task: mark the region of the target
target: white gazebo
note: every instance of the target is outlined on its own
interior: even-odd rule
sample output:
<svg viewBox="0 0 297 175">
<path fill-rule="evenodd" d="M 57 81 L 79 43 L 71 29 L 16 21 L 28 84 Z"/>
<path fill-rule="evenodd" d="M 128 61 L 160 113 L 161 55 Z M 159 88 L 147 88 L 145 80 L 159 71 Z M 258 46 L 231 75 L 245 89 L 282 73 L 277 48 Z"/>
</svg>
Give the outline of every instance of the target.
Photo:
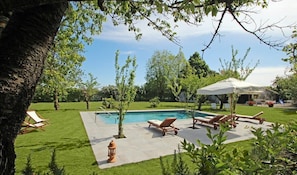
<svg viewBox="0 0 297 175">
<path fill-rule="evenodd" d="M 262 86 L 246 82 L 246 81 L 239 80 L 234 78 L 227 78 L 229 79 L 222 80 L 215 83 L 199 89 L 197 91 L 198 94 L 205 95 L 216 95 L 229 94 L 230 96 L 230 105 L 231 113 L 233 113 L 232 108 L 233 94 L 238 94 L 247 93 L 264 89 L 264 87 Z"/>
</svg>

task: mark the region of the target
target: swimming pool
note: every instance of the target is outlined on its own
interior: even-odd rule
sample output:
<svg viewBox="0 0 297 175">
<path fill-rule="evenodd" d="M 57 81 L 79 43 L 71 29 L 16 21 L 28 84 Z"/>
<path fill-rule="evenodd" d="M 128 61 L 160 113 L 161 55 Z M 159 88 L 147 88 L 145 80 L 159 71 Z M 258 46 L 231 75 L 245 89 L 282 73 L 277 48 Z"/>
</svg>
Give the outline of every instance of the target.
<svg viewBox="0 0 297 175">
<path fill-rule="evenodd" d="M 186 110 L 171 110 L 165 111 L 167 110 L 164 110 L 160 111 L 129 111 L 125 114 L 125 118 L 123 122 L 124 123 L 130 123 L 145 122 L 152 119 L 163 120 L 166 118 L 171 117 L 175 117 L 178 119 L 188 119 L 192 117 Z M 118 113 L 116 112 L 97 112 L 96 115 L 100 120 L 107 124 L 117 124 L 118 122 Z M 199 112 L 195 112 L 195 116 L 199 116 L 203 117 L 208 115 L 209 116 L 211 114 Z"/>
</svg>

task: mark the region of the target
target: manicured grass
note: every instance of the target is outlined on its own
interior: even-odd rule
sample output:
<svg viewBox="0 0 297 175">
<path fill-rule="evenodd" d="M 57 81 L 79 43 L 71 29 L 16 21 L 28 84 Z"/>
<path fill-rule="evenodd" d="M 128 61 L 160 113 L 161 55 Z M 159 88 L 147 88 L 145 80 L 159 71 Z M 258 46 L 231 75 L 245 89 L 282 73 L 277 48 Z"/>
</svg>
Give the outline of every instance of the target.
<svg viewBox="0 0 297 175">
<path fill-rule="evenodd" d="M 35 110 L 45 118 L 49 119 L 50 124 L 46 126 L 45 131 L 34 131 L 27 134 L 19 135 L 15 142 L 15 148 L 17 156 L 16 163 L 16 174 L 21 174 L 21 170 L 25 167 L 26 160 L 30 153 L 32 165 L 37 171 L 46 171 L 51 157 L 51 153 L 53 149 L 56 149 L 56 156 L 58 165 L 64 166 L 66 173 L 71 175 L 82 174 L 86 175 L 94 173 L 110 175 L 113 174 L 127 174 L 131 175 L 140 173 L 144 175 L 149 174 L 161 174 L 160 159 L 155 159 L 101 170 L 99 169 L 92 151 L 82 122 L 79 113 L 81 111 L 86 111 L 86 104 L 82 102 L 76 103 L 60 103 L 60 110 L 55 111 L 52 103 L 34 103 L 30 106 L 30 110 Z M 286 123 L 296 119 L 296 110 L 251 106 L 237 105 L 237 113 L 244 114 L 254 114 L 260 111 L 265 111 L 263 116 L 268 121 L 273 122 Z M 161 102 L 157 109 L 180 108 L 184 108 L 186 104 L 175 102 Z M 134 102 L 129 109 L 151 109 L 149 102 Z M 241 142 L 230 144 L 233 147 L 246 147 L 249 145 L 250 141 Z M 95 111 L 102 105 L 98 102 L 92 102 L 90 105 L 90 111 Z M 228 111 L 211 110 L 209 106 L 203 106 L 202 110 L 207 111 L 227 114 Z M 173 156 L 166 156 L 164 161 L 171 160 Z"/>
</svg>

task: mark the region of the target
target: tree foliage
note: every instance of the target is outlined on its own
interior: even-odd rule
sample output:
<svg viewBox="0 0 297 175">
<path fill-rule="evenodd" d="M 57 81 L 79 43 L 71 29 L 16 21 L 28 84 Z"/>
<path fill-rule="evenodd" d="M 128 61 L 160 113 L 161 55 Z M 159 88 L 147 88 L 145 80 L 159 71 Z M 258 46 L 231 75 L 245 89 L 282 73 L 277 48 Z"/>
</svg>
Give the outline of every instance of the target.
<svg viewBox="0 0 297 175">
<path fill-rule="evenodd" d="M 90 73 L 87 75 L 89 75 L 89 79 L 87 79 L 84 83 L 83 81 L 80 85 L 80 87 L 85 98 L 85 99 L 87 110 L 89 110 L 89 101 L 91 100 L 92 96 L 96 94 L 98 92 L 98 88 L 95 88 L 100 84 L 96 81 L 98 80 Z"/>
<path fill-rule="evenodd" d="M 102 23 L 105 19 L 105 17 L 96 7 L 92 2 L 87 3 L 73 2 L 69 4 L 69 6 L 61 23 L 61 25 L 54 41 L 54 44 L 49 53 L 45 64 L 45 68 L 42 79 L 39 84 L 42 88 L 45 94 L 52 94 L 54 101 L 54 106 L 56 110 L 59 108 L 59 96 L 67 95 L 66 88 L 73 87 L 79 84 L 81 76 L 83 75 L 82 71 L 80 68 L 85 58 L 83 55 L 85 44 L 91 44 L 93 40 L 92 35 L 100 33 L 102 28 Z M 95 23 L 96 25 L 92 24 Z"/>
<path fill-rule="evenodd" d="M 149 88 L 146 90 L 154 92 L 160 99 L 160 100 L 164 100 L 165 98 L 166 92 L 169 93 L 167 92 L 173 93 L 176 98 L 177 98 L 179 94 L 181 89 L 180 84 L 180 82 L 178 82 L 178 79 L 181 75 L 182 71 L 184 68 L 186 64 L 186 60 L 181 50 L 179 52 L 175 57 L 171 52 L 164 50 L 162 51 L 156 51 L 150 59 L 147 64 L 147 69 L 146 78 L 147 84 L 145 85 Z M 152 96 L 153 97 L 156 95 Z"/>
<path fill-rule="evenodd" d="M 259 63 L 259 59 L 252 67 L 251 62 L 250 62 L 246 64 L 247 59 L 246 61 L 248 55 L 250 51 L 250 48 L 248 48 L 243 58 L 237 58 L 238 56 L 238 50 L 234 50 L 233 45 L 232 48 L 232 56 L 230 61 L 224 60 L 223 62 L 220 58 L 220 61 L 222 68 L 220 71 L 222 75 L 226 78 L 230 78 L 231 77 L 236 78 L 241 80 L 245 80 L 254 70 L 258 65 Z"/>
<path fill-rule="evenodd" d="M 127 59 L 126 60 L 126 64 L 121 67 L 120 67 L 118 59 L 119 59 L 119 51 L 116 52 L 115 61 L 115 68 L 116 72 L 115 83 L 117 88 L 117 92 L 116 99 L 118 102 L 117 110 L 119 111 L 118 135 L 117 137 L 120 138 L 124 138 L 125 136 L 123 130 L 123 122 L 125 118 L 125 114 L 128 109 L 131 102 L 133 102 L 136 94 L 136 89 L 134 85 L 135 73 L 137 65 L 136 64 L 136 58 L 131 58 L 129 55 Z"/>
<path fill-rule="evenodd" d="M 246 79 L 255 69 L 258 65 L 259 63 L 259 59 L 252 67 L 251 62 L 250 62 L 246 64 L 246 60 L 248 55 L 250 51 L 250 48 L 248 48 L 243 58 L 237 58 L 238 56 L 238 50 L 234 50 L 233 45 L 232 47 L 232 56 L 230 61 L 224 60 L 223 62 L 220 58 L 220 62 L 222 67 L 222 69 L 218 71 L 220 71 L 222 78 L 222 79 L 229 78 L 236 78 L 240 80 L 246 80 Z M 232 105 L 232 111 L 235 111 L 238 98 L 238 94 L 230 94 L 231 97 L 231 95 L 234 97 L 230 98 L 230 100 L 232 99 L 233 100 Z M 226 99 L 226 95 L 221 95 L 216 97 L 221 101 L 220 109 L 221 108 L 223 107 L 224 100 Z"/>
<path fill-rule="evenodd" d="M 149 59 L 147 63 L 146 74 L 146 89 L 148 92 L 148 94 L 153 93 L 152 97 L 156 96 L 156 95 L 162 100 L 163 100 L 165 95 L 165 91 L 168 90 L 166 80 L 166 76 L 168 76 L 168 68 L 169 60 L 171 60 L 175 57 L 169 52 L 164 50 L 162 51 L 155 51 L 151 58 Z"/>
<path fill-rule="evenodd" d="M 184 141 L 182 143 L 182 148 L 186 151 L 186 155 L 177 154 L 179 155 L 176 157 L 189 156 L 191 160 L 190 162 L 185 162 L 182 158 L 178 161 L 174 161 L 172 167 L 177 167 L 182 164 L 187 175 L 196 174 L 228 174 L 232 175 L 257 174 L 296 174 L 297 163 L 296 161 L 297 155 L 296 143 L 297 122 L 293 122 L 285 126 L 277 124 L 274 124 L 271 129 L 265 130 L 261 128 L 256 129 L 252 129 L 252 133 L 254 134 L 255 138 L 252 142 L 250 149 L 244 148 L 234 148 L 227 150 L 227 145 L 223 144 L 226 140 L 226 133 L 228 128 L 222 126 L 218 134 L 212 134 L 210 129 L 208 129 L 207 137 L 213 142 L 210 144 L 205 144 L 198 140 L 197 141 L 197 147 L 195 144 Z M 165 166 L 163 169 L 168 170 L 163 173 L 167 175 L 174 174 L 179 174 L 176 172 L 184 172 L 179 169 L 167 168 L 161 161 L 161 166 Z M 193 164 L 194 168 L 188 171 L 188 167 L 192 167 Z"/>
<path fill-rule="evenodd" d="M 285 52 L 287 56 L 287 58 L 283 58 L 283 61 L 287 62 L 291 64 L 291 71 L 295 73 L 297 73 L 297 29 L 295 28 L 292 32 L 291 39 L 292 37 L 292 39 L 291 43 L 287 44 L 283 49 L 284 53 Z"/>
<path fill-rule="evenodd" d="M 265 33 L 270 28 L 279 29 L 281 33 L 284 27 L 279 27 L 276 23 L 269 25 L 258 25 L 247 12 L 251 12 L 253 7 L 268 8 L 268 0 L 234 0 L 236 1 L 222 0 L 216 1 L 210 0 L 178 1 L 165 1 L 157 0 L 153 1 L 149 0 L 147 1 L 105 1 L 101 4 L 106 8 L 103 8 L 107 14 L 110 14 L 115 25 L 122 24 L 127 25 L 129 30 L 136 32 L 136 38 L 141 38 L 141 31 L 137 25 L 137 20 L 148 20 L 147 24 L 154 29 L 158 30 L 166 37 L 174 42 L 178 43 L 178 39 L 176 37 L 176 32 L 172 29 L 177 26 L 177 22 L 184 22 L 191 25 L 197 25 L 203 22 L 204 16 L 218 17 L 217 22 L 218 20 L 213 36 L 203 51 L 208 48 L 219 34 L 219 30 L 227 14 L 231 15 L 234 20 L 242 29 L 261 41 L 262 42 L 272 47 L 281 47 L 281 42 L 267 40 Z M 255 26 L 254 30 L 249 28 L 250 24 Z M 174 24 L 172 27 L 172 22 L 176 22 Z"/>
<path fill-rule="evenodd" d="M 0 59 L 4 64 L 1 65 L 0 83 L 2 86 L 0 94 L 2 100 L 0 110 L 0 152 L 3 157 L 0 161 L 0 174 L 13 174 L 15 154 L 13 147 L 16 136 L 23 120 L 24 120 L 26 111 L 33 97 L 36 86 L 39 80 L 46 61 L 47 53 L 50 47 L 54 44 L 53 40 L 62 18 L 67 9 L 67 2 L 72 0 L 27 0 L 26 2 L 18 0 L 2 0 L 0 4 L 0 14 L 1 18 L 0 35 Z M 176 42 L 175 33 L 169 19 L 171 19 L 176 22 L 183 21 L 189 24 L 200 24 L 205 16 L 220 16 L 213 36 L 206 48 L 207 49 L 217 35 L 222 22 L 226 14 L 230 14 L 238 25 L 245 31 L 254 36 L 262 42 L 272 47 L 278 47 L 280 42 L 276 43 L 266 40 L 265 33 L 270 28 L 284 29 L 275 25 L 269 25 L 257 27 L 253 30 L 249 30 L 246 26 L 251 24 L 240 19 L 253 21 L 249 15 L 247 8 L 258 7 L 265 8 L 269 5 L 267 0 L 221 0 L 215 1 L 211 0 L 177 1 L 148 0 L 142 1 L 91 1 L 78 0 L 76 7 L 71 9 L 77 12 L 82 11 L 82 13 L 69 21 L 68 27 L 78 24 L 82 26 L 73 34 L 79 36 L 87 36 L 93 32 L 84 31 L 84 26 L 91 28 L 101 27 L 102 18 L 100 18 L 101 13 L 97 11 L 93 14 L 87 12 L 91 9 L 97 9 L 97 4 L 104 12 L 104 16 L 110 15 L 115 25 L 122 23 L 128 26 L 129 30 L 135 31 L 138 37 L 140 37 L 140 31 L 136 26 L 138 20 L 147 19 L 148 25 L 159 31 L 166 37 Z M 54 58 L 65 59 L 63 52 L 49 52 Z M 80 16 L 84 21 L 79 21 Z M 87 6 L 86 11 L 82 10 Z M 80 49 L 78 46 L 73 49 Z M 55 53 L 58 53 L 57 58 Z"/>
<path fill-rule="evenodd" d="M 180 79 L 182 77 L 183 71 L 184 70 L 185 70 L 187 66 L 187 62 L 183 53 L 181 49 L 180 49 L 178 53 L 171 62 L 170 64 L 169 62 L 169 76 L 165 77 L 167 81 L 167 86 L 171 91 L 174 96 L 175 96 L 175 100 L 180 101 L 180 96 L 179 96 L 182 90 L 182 87 Z"/>
<path fill-rule="evenodd" d="M 203 59 L 198 52 L 196 52 L 192 55 L 191 55 L 188 61 L 191 66 L 191 67 L 195 69 L 195 73 L 198 77 L 199 78 L 205 77 L 211 74 L 214 74 L 214 72 L 210 70 L 209 66 L 206 63 Z"/>
<path fill-rule="evenodd" d="M 284 99 L 288 99 L 293 100 L 295 104 L 297 101 L 297 85 L 296 87 L 297 81 L 297 33 L 296 27 L 295 29 L 292 33 L 291 38 L 292 36 L 292 42 L 286 45 L 283 49 L 287 56 L 287 58 L 283 58 L 283 61 L 288 62 L 290 65 L 290 71 L 291 73 L 284 77 L 276 77 L 273 84 L 275 90 L 279 93 L 281 98 Z"/>
</svg>

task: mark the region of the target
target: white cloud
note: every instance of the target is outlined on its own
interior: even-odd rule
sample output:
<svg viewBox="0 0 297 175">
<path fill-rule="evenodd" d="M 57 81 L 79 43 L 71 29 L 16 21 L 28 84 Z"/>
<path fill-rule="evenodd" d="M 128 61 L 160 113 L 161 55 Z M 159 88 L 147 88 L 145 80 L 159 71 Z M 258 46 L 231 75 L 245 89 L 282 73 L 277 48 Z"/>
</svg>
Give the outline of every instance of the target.
<svg viewBox="0 0 297 175">
<path fill-rule="evenodd" d="M 121 51 L 120 53 L 124 55 L 132 55 L 136 52 L 132 50 L 127 50 L 129 51 Z"/>
<path fill-rule="evenodd" d="M 252 73 L 246 80 L 248 82 L 264 86 L 268 86 L 272 85 L 273 82 L 277 76 L 279 77 L 283 77 L 289 74 L 288 69 L 287 67 L 257 67 Z"/>
<path fill-rule="evenodd" d="M 249 13 L 253 18 L 257 26 L 252 24 L 248 26 L 252 30 L 257 27 L 264 23 L 266 25 L 275 23 L 281 21 L 278 25 L 281 26 L 290 25 L 294 23 L 296 24 L 296 18 L 297 18 L 295 9 L 297 8 L 297 0 L 282 0 L 284 1 L 274 2 L 270 1 L 268 8 L 264 9 L 259 8 L 249 9 L 257 13 Z M 205 17 L 203 22 L 197 26 L 191 25 L 181 22 L 177 24 L 179 27 L 175 29 L 179 38 L 183 39 L 195 37 L 207 34 L 211 35 L 215 30 L 220 15 L 217 15 L 217 18 Z M 95 37 L 95 38 L 104 40 L 108 40 L 127 43 L 136 42 L 134 33 L 129 31 L 127 26 L 124 25 L 114 26 L 110 20 L 104 24 L 103 33 Z M 147 25 L 147 21 L 143 20 L 144 21 L 137 21 L 136 26 L 140 28 L 143 35 L 141 41 L 143 43 L 155 43 L 168 40 L 158 31 L 153 29 Z M 246 32 L 240 28 L 238 24 L 234 21 L 230 15 L 227 15 L 222 24 L 220 31 L 223 32 Z M 273 34 L 282 35 L 281 30 L 270 30 L 268 34 Z M 172 21 L 172 26 L 176 25 Z M 241 15 L 241 19 L 245 18 Z"/>
</svg>

